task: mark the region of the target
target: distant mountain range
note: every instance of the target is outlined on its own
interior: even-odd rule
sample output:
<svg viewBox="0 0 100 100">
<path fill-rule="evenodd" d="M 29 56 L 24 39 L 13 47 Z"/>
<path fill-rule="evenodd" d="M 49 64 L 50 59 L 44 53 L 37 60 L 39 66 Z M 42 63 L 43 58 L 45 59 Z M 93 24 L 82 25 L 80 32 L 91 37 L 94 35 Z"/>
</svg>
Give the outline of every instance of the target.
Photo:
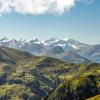
<svg viewBox="0 0 100 100">
<path fill-rule="evenodd" d="M 72 39 L 63 39 L 51 38 L 47 40 L 43 41 L 37 40 L 39 39 L 27 40 L 20 40 L 22 39 L 18 40 L 14 39 L 11 40 L 5 37 L 1 39 L 0 40 L 0 45 L 3 46 L 11 48 L 20 49 L 18 50 L 26 51 L 34 55 L 39 56 L 47 56 L 57 58 L 64 61 L 68 62 L 79 63 L 85 63 L 89 62 L 100 63 L 100 45 L 91 45 L 79 42 L 79 41 Z"/>
</svg>

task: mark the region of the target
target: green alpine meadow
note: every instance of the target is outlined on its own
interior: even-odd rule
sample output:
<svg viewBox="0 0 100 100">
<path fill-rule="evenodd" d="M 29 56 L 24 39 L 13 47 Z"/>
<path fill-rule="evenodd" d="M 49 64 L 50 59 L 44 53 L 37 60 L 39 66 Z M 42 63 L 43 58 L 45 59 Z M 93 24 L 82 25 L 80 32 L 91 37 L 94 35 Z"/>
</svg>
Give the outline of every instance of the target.
<svg viewBox="0 0 100 100">
<path fill-rule="evenodd" d="M 100 92 L 100 64 L 95 63 L 81 64 L 67 63 L 63 61 L 59 60 L 55 58 L 47 57 L 40 57 L 34 56 L 29 53 L 17 50 L 4 47 L 0 47 L 0 100 L 96 100 L 94 99 L 99 100 L 100 98 L 99 94 Z M 94 95 L 94 98 L 90 98 L 93 97 Z"/>
</svg>

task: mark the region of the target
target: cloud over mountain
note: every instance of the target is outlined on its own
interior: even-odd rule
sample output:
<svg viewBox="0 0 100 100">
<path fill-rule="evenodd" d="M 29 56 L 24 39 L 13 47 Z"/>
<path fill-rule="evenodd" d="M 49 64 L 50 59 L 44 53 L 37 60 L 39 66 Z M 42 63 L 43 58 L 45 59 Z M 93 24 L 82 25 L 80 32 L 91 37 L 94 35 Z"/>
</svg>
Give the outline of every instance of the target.
<svg viewBox="0 0 100 100">
<path fill-rule="evenodd" d="M 57 14 L 61 14 L 65 12 L 65 11 L 69 11 L 71 8 L 75 6 L 76 2 L 83 1 L 92 1 L 90 0 L 0 0 L 0 15 L 10 12 L 14 11 L 18 13 L 27 14 L 37 15 L 41 14 L 50 13 Z"/>
</svg>

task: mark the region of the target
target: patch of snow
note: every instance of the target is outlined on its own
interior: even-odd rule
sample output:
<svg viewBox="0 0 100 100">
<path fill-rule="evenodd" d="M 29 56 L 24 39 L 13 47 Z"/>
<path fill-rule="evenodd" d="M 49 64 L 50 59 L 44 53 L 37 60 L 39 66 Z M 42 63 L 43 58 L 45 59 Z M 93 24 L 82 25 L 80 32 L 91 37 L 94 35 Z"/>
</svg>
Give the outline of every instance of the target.
<svg viewBox="0 0 100 100">
<path fill-rule="evenodd" d="M 4 40 L 1 42 L 9 42 L 11 40 Z"/>
<path fill-rule="evenodd" d="M 65 38 L 62 40 L 67 41 L 69 40 L 69 38 Z"/>
<path fill-rule="evenodd" d="M 55 46 L 59 46 L 64 47 L 67 45 L 65 44 L 58 44 Z"/>
<path fill-rule="evenodd" d="M 49 44 L 55 43 L 59 41 L 59 39 L 55 39 L 54 41 L 49 42 Z"/>
<path fill-rule="evenodd" d="M 75 49 L 79 49 L 80 46 L 78 46 L 71 44 L 67 44 L 70 46 L 74 48 Z"/>
<path fill-rule="evenodd" d="M 44 42 L 43 45 L 50 45 L 48 43 Z"/>
<path fill-rule="evenodd" d="M 43 42 L 39 41 L 37 41 L 33 43 L 37 44 L 41 44 Z"/>
</svg>

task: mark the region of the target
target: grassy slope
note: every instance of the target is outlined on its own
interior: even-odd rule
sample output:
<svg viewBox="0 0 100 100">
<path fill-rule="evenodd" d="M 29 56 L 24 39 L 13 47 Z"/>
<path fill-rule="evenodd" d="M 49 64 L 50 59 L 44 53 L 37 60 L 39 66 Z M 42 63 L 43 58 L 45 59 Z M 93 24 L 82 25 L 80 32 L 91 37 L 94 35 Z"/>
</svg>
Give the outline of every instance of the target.
<svg viewBox="0 0 100 100">
<path fill-rule="evenodd" d="M 86 100 L 100 100 L 100 94 L 98 95 L 97 95 Z"/>
<path fill-rule="evenodd" d="M 42 98 L 43 98 L 48 95 L 49 92 L 54 90 L 60 83 L 63 85 L 62 81 L 66 81 L 64 82 L 65 84 L 67 80 L 72 80 L 70 79 L 76 78 L 76 79 L 81 77 L 89 75 L 92 73 L 97 73 L 94 75 L 99 75 L 100 71 L 100 65 L 96 64 L 72 64 L 66 63 L 56 59 L 48 57 L 37 57 L 33 56 L 28 53 L 19 51 L 20 50 L 11 49 L 3 47 L 0 47 L 0 54 L 3 54 L 1 55 L 0 56 L 0 98 L 5 100 L 6 99 L 8 98 L 12 100 L 21 100 L 25 99 L 34 100 L 39 100 Z M 98 79 L 98 87 L 100 86 L 99 81 Z M 77 84 L 74 84 L 76 86 L 75 89 L 77 86 Z M 71 89 L 72 87 L 73 89 L 73 84 L 72 85 Z M 84 80 L 83 82 L 85 82 Z M 55 93 L 56 95 L 56 92 Z"/>
<path fill-rule="evenodd" d="M 61 75 L 60 78 L 63 80 L 65 81 L 62 83 L 53 91 L 44 99 L 47 100 L 84 100 L 88 98 L 96 95 L 100 93 L 100 65 L 98 64 L 90 64 L 88 65 L 79 65 L 79 66 L 78 70 L 75 71 L 71 73 Z"/>
<path fill-rule="evenodd" d="M 0 54 L 3 54 L 0 57 L 1 57 L 0 64 L 0 89 L 3 91 L 0 91 L 0 98 L 8 98 L 15 100 L 15 97 L 18 100 L 24 98 L 18 94 L 15 95 L 16 91 L 19 91 L 19 93 L 21 92 L 22 96 L 25 92 L 26 95 L 29 95 L 25 98 L 30 98 L 31 97 L 28 92 L 28 88 L 30 91 L 32 95 L 33 93 L 33 97 L 31 98 L 37 98 L 38 100 L 44 96 L 60 82 L 57 77 L 59 76 L 57 75 L 64 72 L 59 72 L 64 70 L 62 69 L 64 68 L 57 69 L 57 66 L 64 65 L 64 62 L 61 61 L 56 59 L 44 57 L 38 57 L 32 56 L 28 53 L 19 51 L 14 49 L 4 48 L 6 47 L 0 47 Z M 12 91 L 15 92 L 11 94 L 9 94 L 5 93 L 8 91 Z M 17 87 L 18 90 L 16 90 L 13 88 Z M 1 60 L 4 59 L 4 61 Z M 11 90 L 14 89 L 14 90 L 15 91 Z M 56 70 L 56 74 L 55 72 Z M 20 91 L 21 89 L 22 91 Z M 51 73 L 53 74 L 50 74 Z M 58 80 L 58 83 L 57 82 Z"/>
</svg>

